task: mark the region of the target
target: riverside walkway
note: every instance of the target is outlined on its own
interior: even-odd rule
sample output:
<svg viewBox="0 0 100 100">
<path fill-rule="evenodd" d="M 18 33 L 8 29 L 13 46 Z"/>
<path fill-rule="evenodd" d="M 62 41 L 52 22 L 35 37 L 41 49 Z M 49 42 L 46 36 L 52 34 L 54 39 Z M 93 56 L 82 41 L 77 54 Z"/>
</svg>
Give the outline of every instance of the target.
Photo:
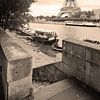
<svg viewBox="0 0 100 100">
<path fill-rule="evenodd" d="M 71 78 L 66 78 L 66 79 L 59 82 L 57 82 L 48 86 L 42 88 L 41 91 L 37 92 L 37 94 L 36 94 L 38 98 L 41 98 L 39 99 L 35 99 L 35 98 L 32 100 L 100 100 L 100 98 L 99 93 L 98 93 L 90 88 L 89 87 L 85 88 L 82 87 L 82 83 L 77 80 L 72 78 L 70 79 Z M 53 60 L 55 59 L 48 56 L 41 52 L 33 51 L 33 50 L 32 46 L 28 45 L 26 44 L 28 43 L 24 43 L 26 42 L 18 38 L 13 34 L 9 33 L 10 36 L 21 46 L 31 55 L 33 56 L 33 69 L 39 67 L 52 63 L 61 61 L 62 57 L 61 59 L 61 55 L 55 57 L 57 57 L 58 58 L 54 58 L 57 60 Z M 52 96 L 48 99 L 42 99 L 43 95 L 44 97 L 44 98 L 49 96 L 49 94 L 50 90 L 52 95 L 52 91 L 54 94 L 55 92 L 60 91 L 61 88 L 61 92 L 57 93 L 57 94 Z M 0 95 L 2 98 L 3 92 L 1 90 L 2 88 L 1 84 L 0 87 L 1 85 L 0 89 L 1 93 L 0 91 Z M 5 100 L 1 98 L 0 98 L 0 100 Z M 45 58 L 45 59 L 42 58 L 46 57 Z"/>
<path fill-rule="evenodd" d="M 29 43 L 22 38 L 21 39 L 17 37 L 18 36 L 14 34 L 16 33 L 11 33 L 7 32 L 16 42 L 17 43 L 30 54 L 33 58 L 32 62 L 33 61 L 32 65 L 33 63 L 32 67 L 33 65 L 33 68 L 36 68 L 46 65 L 53 63 L 60 62 L 62 60 L 62 56 L 61 53 L 57 54 L 54 54 L 54 57 L 49 56 L 45 54 L 39 50 L 41 47 L 39 48 L 32 46 L 32 44 L 27 44 Z"/>
</svg>

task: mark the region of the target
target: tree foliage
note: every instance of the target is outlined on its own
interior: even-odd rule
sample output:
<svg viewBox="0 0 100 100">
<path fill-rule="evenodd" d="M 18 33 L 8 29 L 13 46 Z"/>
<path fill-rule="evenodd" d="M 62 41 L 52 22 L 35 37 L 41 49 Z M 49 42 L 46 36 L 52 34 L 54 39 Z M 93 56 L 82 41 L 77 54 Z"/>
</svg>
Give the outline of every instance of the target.
<svg viewBox="0 0 100 100">
<path fill-rule="evenodd" d="M 19 26 L 26 22 L 26 20 L 25 20 L 27 15 L 28 9 L 30 6 L 32 2 L 33 4 L 34 0 L 0 0 L 0 26 L 5 29 L 8 28 L 14 28 Z"/>
<path fill-rule="evenodd" d="M 94 16 L 94 12 L 92 11 L 81 11 L 76 13 L 71 17 L 76 18 L 82 18 L 80 17 L 87 18 L 92 18 L 90 17 Z"/>
</svg>

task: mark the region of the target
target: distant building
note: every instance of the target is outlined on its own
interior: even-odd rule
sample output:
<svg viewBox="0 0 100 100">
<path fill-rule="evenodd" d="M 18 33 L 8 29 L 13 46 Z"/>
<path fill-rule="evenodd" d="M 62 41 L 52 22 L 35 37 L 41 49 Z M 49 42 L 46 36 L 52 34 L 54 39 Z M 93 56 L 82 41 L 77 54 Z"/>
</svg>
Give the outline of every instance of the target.
<svg viewBox="0 0 100 100">
<path fill-rule="evenodd" d="M 95 13 L 94 18 L 96 19 L 100 19 L 100 9 L 93 9 L 94 15 Z"/>
</svg>

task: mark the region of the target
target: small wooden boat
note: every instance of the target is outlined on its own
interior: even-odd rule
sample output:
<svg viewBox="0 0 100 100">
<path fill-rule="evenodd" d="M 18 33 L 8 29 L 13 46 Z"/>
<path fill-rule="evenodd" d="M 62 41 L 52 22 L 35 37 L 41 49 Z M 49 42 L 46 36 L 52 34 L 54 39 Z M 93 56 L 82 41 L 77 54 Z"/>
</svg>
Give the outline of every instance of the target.
<svg viewBox="0 0 100 100">
<path fill-rule="evenodd" d="M 28 28 L 19 28 L 17 29 L 16 30 L 17 34 L 23 36 L 31 36 L 30 32 L 32 31 Z"/>
<path fill-rule="evenodd" d="M 52 44 L 56 41 L 57 37 L 57 36 L 56 32 L 50 31 L 39 30 L 35 30 L 35 32 L 32 37 L 33 39 L 33 41 L 37 41 L 44 44 Z"/>
<path fill-rule="evenodd" d="M 52 49 L 56 51 L 62 52 L 62 47 L 52 45 Z"/>
<path fill-rule="evenodd" d="M 83 41 L 92 43 L 99 44 L 100 44 L 100 42 L 96 40 L 84 39 L 83 40 Z"/>
<path fill-rule="evenodd" d="M 58 44 L 59 39 L 58 41 L 58 38 L 52 46 L 52 49 L 56 51 L 62 52 L 62 46 L 61 48 Z"/>
</svg>

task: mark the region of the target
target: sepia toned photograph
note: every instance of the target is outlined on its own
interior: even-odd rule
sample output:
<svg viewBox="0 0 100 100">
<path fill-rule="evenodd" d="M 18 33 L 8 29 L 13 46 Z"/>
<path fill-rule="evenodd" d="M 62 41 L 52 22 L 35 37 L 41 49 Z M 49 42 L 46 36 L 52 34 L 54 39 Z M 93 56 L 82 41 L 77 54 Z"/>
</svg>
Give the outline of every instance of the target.
<svg viewBox="0 0 100 100">
<path fill-rule="evenodd" d="M 0 0 L 0 100 L 100 100 L 100 0 Z"/>
</svg>

